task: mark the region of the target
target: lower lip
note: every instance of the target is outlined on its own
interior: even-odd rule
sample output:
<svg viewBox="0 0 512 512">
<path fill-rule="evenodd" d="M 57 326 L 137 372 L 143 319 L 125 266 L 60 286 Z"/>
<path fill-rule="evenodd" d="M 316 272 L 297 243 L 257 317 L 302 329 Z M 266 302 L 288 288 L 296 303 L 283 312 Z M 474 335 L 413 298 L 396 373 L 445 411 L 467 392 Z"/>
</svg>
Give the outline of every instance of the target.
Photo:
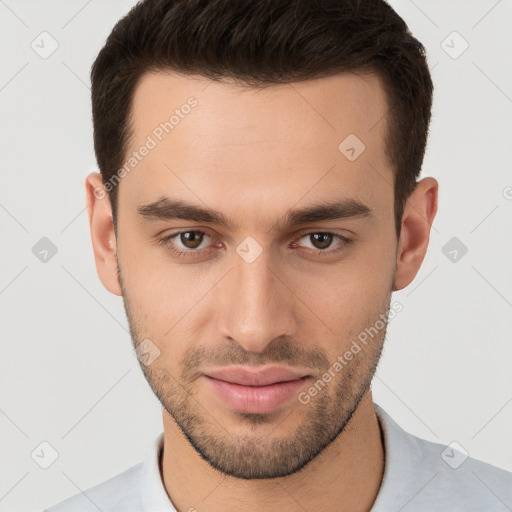
<svg viewBox="0 0 512 512">
<path fill-rule="evenodd" d="M 240 412 L 253 413 L 268 413 L 273 411 L 280 406 L 284 404 L 297 394 L 297 393 L 311 377 L 304 377 L 300 379 L 291 381 L 277 383 L 263 386 L 246 386 L 222 381 L 205 375 L 206 380 L 222 401 L 232 408 Z"/>
</svg>

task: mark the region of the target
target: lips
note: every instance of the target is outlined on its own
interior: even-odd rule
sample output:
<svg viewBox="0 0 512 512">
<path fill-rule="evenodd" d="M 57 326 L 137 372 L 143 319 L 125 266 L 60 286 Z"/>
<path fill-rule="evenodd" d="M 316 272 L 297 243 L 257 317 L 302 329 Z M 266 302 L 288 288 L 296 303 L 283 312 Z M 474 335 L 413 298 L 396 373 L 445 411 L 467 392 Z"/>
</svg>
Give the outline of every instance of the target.
<svg viewBox="0 0 512 512">
<path fill-rule="evenodd" d="M 286 367 L 270 366 L 256 369 L 240 366 L 230 366 L 232 367 L 214 369 L 204 372 L 203 381 L 208 392 L 212 392 L 225 405 L 231 409 L 239 412 L 259 414 L 269 413 L 286 406 L 291 406 L 300 391 L 312 377 L 306 371 L 294 370 Z"/>
<path fill-rule="evenodd" d="M 309 375 L 308 373 L 290 369 L 290 368 L 274 366 L 266 367 L 256 370 L 250 370 L 246 367 L 232 367 L 212 370 L 204 372 L 206 376 L 229 383 L 245 386 L 265 386 L 282 382 L 295 381 Z"/>
</svg>

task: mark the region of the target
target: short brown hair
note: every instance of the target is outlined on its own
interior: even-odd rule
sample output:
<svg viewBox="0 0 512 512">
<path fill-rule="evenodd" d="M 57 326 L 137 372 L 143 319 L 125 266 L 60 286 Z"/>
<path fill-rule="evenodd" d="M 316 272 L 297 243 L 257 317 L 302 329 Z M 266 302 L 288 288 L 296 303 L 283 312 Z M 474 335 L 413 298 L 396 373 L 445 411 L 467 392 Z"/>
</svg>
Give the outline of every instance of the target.
<svg viewBox="0 0 512 512">
<path fill-rule="evenodd" d="M 388 100 L 386 151 L 394 173 L 394 210 L 397 239 L 399 235 L 405 202 L 414 188 L 420 173 L 426 146 L 431 113 L 433 87 L 423 45 L 413 37 L 401 17 L 383 0 L 143 0 L 138 3 L 116 24 L 92 66 L 91 85 L 95 153 L 104 184 L 122 167 L 131 135 L 130 112 L 135 86 L 143 73 L 154 70 L 172 70 L 187 74 L 197 74 L 213 80 L 228 78 L 251 87 L 261 87 L 329 76 L 343 72 L 367 69 L 377 73 L 383 80 Z M 113 211 L 113 220 L 116 227 L 117 189 L 116 185 L 109 193 Z"/>
</svg>

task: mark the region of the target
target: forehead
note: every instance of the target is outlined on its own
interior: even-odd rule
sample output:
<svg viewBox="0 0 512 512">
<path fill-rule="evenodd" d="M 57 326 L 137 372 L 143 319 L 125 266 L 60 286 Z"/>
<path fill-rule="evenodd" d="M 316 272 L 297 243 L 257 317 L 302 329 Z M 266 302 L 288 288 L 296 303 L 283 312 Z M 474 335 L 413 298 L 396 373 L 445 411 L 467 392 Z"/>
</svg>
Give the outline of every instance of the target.
<svg viewBox="0 0 512 512">
<path fill-rule="evenodd" d="M 126 161 L 127 176 L 121 180 L 119 197 L 131 204 L 153 201 L 161 196 L 184 197 L 201 201 L 215 208 L 249 213 L 251 209 L 276 209 L 276 203 L 281 203 L 286 209 L 301 200 L 347 197 L 356 197 L 379 208 L 389 206 L 393 193 L 393 177 L 385 153 L 387 99 L 381 81 L 376 75 L 345 73 L 326 78 L 288 84 L 273 85 L 262 89 L 243 87 L 230 80 L 219 82 L 196 76 L 186 76 L 171 72 L 143 74 L 134 92 L 131 114 L 132 135 Z"/>
</svg>

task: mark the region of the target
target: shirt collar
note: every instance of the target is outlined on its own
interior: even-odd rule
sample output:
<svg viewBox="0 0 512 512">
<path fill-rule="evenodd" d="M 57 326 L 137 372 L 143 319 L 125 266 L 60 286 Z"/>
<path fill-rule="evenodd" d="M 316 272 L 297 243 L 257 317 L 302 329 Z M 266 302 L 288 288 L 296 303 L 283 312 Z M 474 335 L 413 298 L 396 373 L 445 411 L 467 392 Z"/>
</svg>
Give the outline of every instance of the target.
<svg viewBox="0 0 512 512">
<path fill-rule="evenodd" d="M 141 479 L 141 494 L 142 508 L 143 512 L 177 512 L 168 496 L 164 486 L 160 469 L 160 460 L 162 453 L 164 438 L 164 433 L 160 432 L 147 451 L 143 464 Z"/>
<path fill-rule="evenodd" d="M 385 411 L 378 404 L 374 404 L 384 441 L 385 461 L 384 475 L 378 495 L 371 512 L 376 512 L 380 510 L 387 510 L 389 495 L 387 490 L 396 487 L 400 487 L 395 470 L 397 466 L 409 462 L 405 460 L 395 460 L 407 452 L 407 446 L 402 446 L 404 442 L 401 435 L 401 429 Z M 160 469 L 160 459 L 162 454 L 164 435 L 162 431 L 155 439 L 147 452 L 143 463 L 141 483 L 141 496 L 143 512 L 177 512 L 168 496 L 164 486 Z"/>
<path fill-rule="evenodd" d="M 414 441 L 415 437 L 403 430 L 382 407 L 374 403 L 376 413 L 382 434 L 384 453 L 384 473 L 377 497 L 370 512 L 382 512 L 401 509 L 410 497 L 412 492 L 417 492 L 414 485 L 410 490 L 410 483 L 414 481 L 413 474 L 417 478 L 418 468 L 415 464 L 420 457 L 419 448 Z"/>
</svg>

